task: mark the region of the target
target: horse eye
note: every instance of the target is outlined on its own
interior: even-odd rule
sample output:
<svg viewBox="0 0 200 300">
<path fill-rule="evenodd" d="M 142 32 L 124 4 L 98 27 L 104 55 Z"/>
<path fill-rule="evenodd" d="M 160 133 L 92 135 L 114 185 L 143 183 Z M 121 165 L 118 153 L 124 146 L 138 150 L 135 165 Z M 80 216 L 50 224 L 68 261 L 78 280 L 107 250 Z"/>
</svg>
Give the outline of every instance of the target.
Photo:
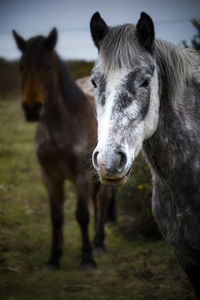
<svg viewBox="0 0 200 300">
<path fill-rule="evenodd" d="M 145 88 L 149 86 L 150 80 L 151 79 L 146 79 L 140 86 L 140 87 L 144 87 Z"/>
<path fill-rule="evenodd" d="M 94 80 L 91 80 L 91 82 L 94 88 L 97 88 L 97 86 Z"/>
</svg>

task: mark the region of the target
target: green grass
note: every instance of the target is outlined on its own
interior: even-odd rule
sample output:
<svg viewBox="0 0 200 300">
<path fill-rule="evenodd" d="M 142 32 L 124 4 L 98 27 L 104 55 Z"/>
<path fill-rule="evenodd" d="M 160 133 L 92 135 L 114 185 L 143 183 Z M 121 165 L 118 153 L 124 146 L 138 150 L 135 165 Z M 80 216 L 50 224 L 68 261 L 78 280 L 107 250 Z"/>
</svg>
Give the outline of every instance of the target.
<svg viewBox="0 0 200 300">
<path fill-rule="evenodd" d="M 172 249 L 165 241 L 149 241 L 126 238 L 120 225 L 106 225 L 106 245 L 107 251 L 104 256 L 96 258 L 98 266 L 96 271 L 89 273 L 83 273 L 79 271 L 80 255 L 80 231 L 74 217 L 75 203 L 74 190 L 70 183 L 66 182 L 65 222 L 64 231 L 65 242 L 64 247 L 64 253 L 61 263 L 61 270 L 53 273 L 42 272 L 41 269 L 49 254 L 51 230 L 50 226 L 48 202 L 46 192 L 41 182 L 39 166 L 33 150 L 33 140 L 35 124 L 26 124 L 19 101 L 1 101 L 0 102 L 0 300 L 42 300 L 63 299 L 78 300 L 85 299 L 98 300 L 102 299 L 149 300 L 184 300 L 194 299 L 193 293 L 186 277 L 175 260 Z M 90 231 L 92 238 L 93 234 L 93 224 L 91 224 Z"/>
</svg>

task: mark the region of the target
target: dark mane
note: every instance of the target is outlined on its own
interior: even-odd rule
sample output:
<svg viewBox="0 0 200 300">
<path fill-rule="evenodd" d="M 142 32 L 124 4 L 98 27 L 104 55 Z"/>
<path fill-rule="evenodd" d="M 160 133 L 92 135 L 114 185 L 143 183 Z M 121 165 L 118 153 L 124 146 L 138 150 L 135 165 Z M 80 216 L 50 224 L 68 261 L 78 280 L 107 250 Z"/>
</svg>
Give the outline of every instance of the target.
<svg viewBox="0 0 200 300">
<path fill-rule="evenodd" d="M 86 100 L 84 93 L 81 90 L 76 84 L 69 74 L 65 65 L 63 61 L 58 57 L 58 64 L 59 76 L 59 80 L 61 91 L 62 96 L 65 104 L 71 109 L 74 107 L 76 107 L 77 104 Z"/>
</svg>

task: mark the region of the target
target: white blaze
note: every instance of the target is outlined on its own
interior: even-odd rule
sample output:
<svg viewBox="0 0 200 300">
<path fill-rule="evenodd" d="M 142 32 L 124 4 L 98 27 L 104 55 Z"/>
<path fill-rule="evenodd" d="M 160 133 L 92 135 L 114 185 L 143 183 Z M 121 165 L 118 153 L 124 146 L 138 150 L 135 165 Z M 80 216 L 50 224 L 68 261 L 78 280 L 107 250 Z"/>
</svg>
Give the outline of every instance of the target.
<svg viewBox="0 0 200 300">
<path fill-rule="evenodd" d="M 109 143 L 111 139 L 113 125 L 114 127 L 116 122 L 115 117 L 114 107 L 117 95 L 118 88 L 120 87 L 121 82 L 124 77 L 128 72 L 116 72 L 108 76 L 106 84 L 106 100 L 104 105 L 96 104 L 100 106 L 97 109 L 98 131 L 98 149 L 105 149 L 105 147 L 109 146 Z"/>
<path fill-rule="evenodd" d="M 138 154 L 142 147 L 143 141 L 153 135 L 157 127 L 159 110 L 158 77 L 156 67 L 150 83 L 150 101 L 146 117 L 141 121 L 134 122 L 139 116 L 141 106 L 138 99 L 133 99 L 132 103 L 125 107 L 120 111 L 115 109 L 116 101 L 119 101 L 118 96 L 122 91 L 121 86 L 124 82 L 125 77 L 131 70 L 119 70 L 107 76 L 105 96 L 106 98 L 104 105 L 97 103 L 98 136 L 98 144 L 96 149 L 100 152 L 104 152 L 109 151 L 117 146 L 121 146 L 125 151 L 128 159 L 127 162 L 127 169 L 129 169 L 134 159 Z M 123 146 L 121 143 L 123 139 Z M 120 124 L 116 123 L 120 121 Z M 116 132 L 116 128 L 119 130 Z"/>
</svg>

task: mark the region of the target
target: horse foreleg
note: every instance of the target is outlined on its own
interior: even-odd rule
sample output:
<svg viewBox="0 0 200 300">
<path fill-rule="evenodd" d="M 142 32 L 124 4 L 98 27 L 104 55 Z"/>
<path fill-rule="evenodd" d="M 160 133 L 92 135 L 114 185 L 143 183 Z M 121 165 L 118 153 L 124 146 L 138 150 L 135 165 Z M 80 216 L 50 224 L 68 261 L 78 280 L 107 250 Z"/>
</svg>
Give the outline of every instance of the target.
<svg viewBox="0 0 200 300">
<path fill-rule="evenodd" d="M 80 226 L 82 238 L 82 257 L 80 269 L 84 271 L 88 271 L 93 269 L 97 266 L 96 265 L 93 259 L 92 252 L 92 248 L 91 243 L 89 237 L 88 229 L 89 221 L 89 212 L 88 207 L 90 196 L 90 190 L 91 188 L 89 182 L 87 182 L 82 176 L 81 180 L 77 180 L 76 189 L 77 187 L 77 201 L 76 218 Z"/>
<path fill-rule="evenodd" d="M 104 226 L 107 216 L 108 211 L 108 207 L 113 199 L 114 202 L 113 193 L 114 192 L 106 190 L 106 187 L 102 185 L 98 193 L 97 198 L 97 221 L 95 230 L 95 234 L 93 246 L 93 253 L 96 255 L 100 255 L 104 253 L 105 249 L 104 241 L 105 237 L 105 233 Z"/>
<path fill-rule="evenodd" d="M 115 194 L 115 190 L 113 187 L 111 194 L 112 192 L 110 203 L 107 210 L 106 221 L 107 223 L 107 221 L 110 222 L 116 223 L 117 219 L 117 214 L 116 203 Z"/>
<path fill-rule="evenodd" d="M 96 228 L 97 222 L 97 216 L 98 218 L 97 213 L 97 195 L 99 190 L 101 186 L 100 182 L 94 182 L 93 189 L 92 199 L 94 207 L 94 228 Z"/>
<path fill-rule="evenodd" d="M 63 245 L 63 234 L 62 230 L 64 218 L 63 213 L 64 191 L 63 185 L 64 181 L 53 181 L 48 178 L 45 175 L 44 181 L 48 191 L 51 217 L 52 229 L 52 240 L 51 253 L 50 257 L 48 261 L 44 267 L 44 270 L 51 271 L 59 269 L 60 265 L 59 262 L 61 255 L 62 257 Z"/>
<path fill-rule="evenodd" d="M 185 272 L 188 276 L 190 280 L 196 295 L 197 299 L 200 300 L 200 266 L 195 265 L 190 262 L 178 254 L 176 252 L 176 256 L 178 261 L 182 267 Z"/>
</svg>

